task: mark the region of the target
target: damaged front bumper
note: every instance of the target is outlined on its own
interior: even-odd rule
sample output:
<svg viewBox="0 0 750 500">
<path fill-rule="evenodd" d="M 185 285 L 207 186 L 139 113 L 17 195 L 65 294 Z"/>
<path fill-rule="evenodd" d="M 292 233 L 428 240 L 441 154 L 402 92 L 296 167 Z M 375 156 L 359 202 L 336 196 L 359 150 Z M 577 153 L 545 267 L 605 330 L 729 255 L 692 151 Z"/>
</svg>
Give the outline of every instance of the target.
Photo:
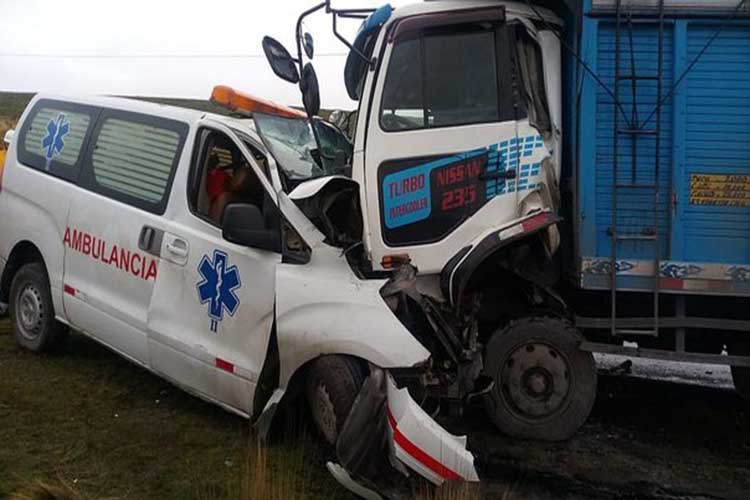
<svg viewBox="0 0 750 500">
<path fill-rule="evenodd" d="M 382 369 L 371 367 L 370 375 L 365 382 L 339 435 L 336 447 L 339 464 L 328 463 L 328 468 L 336 479 L 349 490 L 365 498 L 398 497 L 403 495 L 404 480 L 414 473 L 439 486 L 445 481 L 479 481 L 472 454 L 466 448 L 466 438 L 452 435 L 435 422 L 411 397 L 407 389 L 399 389 L 390 373 Z"/>
<path fill-rule="evenodd" d="M 467 441 L 465 436 L 456 436 L 449 433 L 430 417 L 411 397 L 406 388 L 398 389 L 390 374 L 387 378 L 387 415 L 389 424 L 391 443 L 397 458 L 411 469 L 435 484 L 440 485 L 446 480 L 480 481 L 474 465 L 474 456 L 466 449 Z"/>
</svg>

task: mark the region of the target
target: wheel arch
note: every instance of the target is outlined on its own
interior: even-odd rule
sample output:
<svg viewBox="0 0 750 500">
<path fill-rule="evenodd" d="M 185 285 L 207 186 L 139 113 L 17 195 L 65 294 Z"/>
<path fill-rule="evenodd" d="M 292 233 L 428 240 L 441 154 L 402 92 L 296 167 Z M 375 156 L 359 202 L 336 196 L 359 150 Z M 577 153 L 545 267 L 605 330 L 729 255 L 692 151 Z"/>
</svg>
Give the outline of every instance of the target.
<svg viewBox="0 0 750 500">
<path fill-rule="evenodd" d="M 16 243 L 10 253 L 0 281 L 0 302 L 9 302 L 10 290 L 13 279 L 18 270 L 26 264 L 36 262 L 41 263 L 48 274 L 47 266 L 43 255 L 40 249 L 32 242 L 28 240 L 23 240 Z"/>
<path fill-rule="evenodd" d="M 441 272 L 440 279 L 441 291 L 453 306 L 460 304 L 463 296 L 477 276 L 483 275 L 489 265 L 504 258 L 524 244 L 531 241 L 537 241 L 541 243 L 541 239 L 550 227 L 554 226 L 561 221 L 560 217 L 549 212 L 540 212 L 503 228 L 495 229 L 483 235 L 469 245 L 463 248 L 451 258 Z"/>
<path fill-rule="evenodd" d="M 284 386 L 277 386 L 275 389 L 281 396 L 275 400 L 272 397 L 263 402 L 263 406 L 256 404 L 252 420 L 259 428 L 262 440 L 266 441 L 278 432 L 279 408 L 283 409 L 281 414 L 294 417 L 304 412 L 309 415 L 309 409 L 306 404 L 295 404 L 305 400 L 305 387 L 310 370 L 316 361 L 323 357 L 334 356 L 345 356 L 360 362 L 365 366 L 369 365 L 367 360 L 347 353 L 327 353 L 312 357 L 297 367 L 288 379 Z"/>
</svg>

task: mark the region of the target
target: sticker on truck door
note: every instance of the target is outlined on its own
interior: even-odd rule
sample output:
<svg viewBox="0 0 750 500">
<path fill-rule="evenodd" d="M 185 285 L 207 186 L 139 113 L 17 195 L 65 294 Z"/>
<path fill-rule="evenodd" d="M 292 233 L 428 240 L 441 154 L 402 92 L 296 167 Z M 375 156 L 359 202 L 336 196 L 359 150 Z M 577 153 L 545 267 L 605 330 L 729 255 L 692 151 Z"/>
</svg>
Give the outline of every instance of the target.
<svg viewBox="0 0 750 500">
<path fill-rule="evenodd" d="M 208 255 L 204 255 L 198 266 L 198 271 L 202 279 L 197 283 L 197 292 L 201 304 L 208 304 L 209 327 L 210 331 L 216 333 L 220 322 L 223 320 L 225 311 L 230 316 L 234 315 L 240 304 L 240 300 L 235 292 L 242 287 L 239 270 L 236 266 L 230 266 L 228 256 L 224 251 L 214 250 L 212 259 Z"/>
<path fill-rule="evenodd" d="M 378 172 L 381 221 L 384 240 L 390 246 L 431 243 L 444 238 L 494 197 L 514 192 L 535 189 L 541 180 L 541 158 L 537 153 L 544 148 L 542 136 L 533 136 L 514 138 L 482 148 L 452 155 L 424 157 L 383 162 Z"/>
</svg>

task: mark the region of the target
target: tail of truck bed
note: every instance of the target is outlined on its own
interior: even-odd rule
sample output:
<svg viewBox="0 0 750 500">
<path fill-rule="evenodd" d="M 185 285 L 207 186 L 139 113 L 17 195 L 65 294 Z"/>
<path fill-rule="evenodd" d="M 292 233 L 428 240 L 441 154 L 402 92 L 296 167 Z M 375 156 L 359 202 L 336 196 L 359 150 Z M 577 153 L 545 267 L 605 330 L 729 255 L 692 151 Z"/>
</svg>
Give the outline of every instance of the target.
<svg viewBox="0 0 750 500">
<path fill-rule="evenodd" d="M 750 354 L 744 347 L 750 328 L 747 300 L 750 295 L 750 57 L 750 26 L 746 1 L 587 0 L 580 8 L 578 38 L 573 40 L 587 69 L 568 52 L 567 98 L 575 123 L 568 145 L 575 153 L 569 157 L 567 174 L 572 187 L 571 217 L 575 259 L 568 260 L 578 290 L 577 325 L 602 342 L 587 342 L 589 349 L 747 366 L 746 359 L 719 356 L 725 345 L 731 354 Z M 636 340 L 641 348 L 657 348 L 660 352 L 632 351 L 606 344 L 621 343 L 622 339 Z M 607 291 L 612 300 L 590 301 L 596 290 Z"/>
</svg>

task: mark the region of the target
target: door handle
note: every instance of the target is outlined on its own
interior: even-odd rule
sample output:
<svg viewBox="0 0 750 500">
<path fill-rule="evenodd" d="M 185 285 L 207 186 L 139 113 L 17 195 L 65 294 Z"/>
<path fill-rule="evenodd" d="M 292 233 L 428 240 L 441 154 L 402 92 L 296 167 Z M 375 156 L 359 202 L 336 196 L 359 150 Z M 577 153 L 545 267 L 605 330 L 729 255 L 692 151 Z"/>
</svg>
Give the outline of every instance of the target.
<svg viewBox="0 0 750 500">
<path fill-rule="evenodd" d="M 188 256 L 188 247 L 187 242 L 181 239 L 174 239 L 166 244 L 166 249 L 172 254 L 176 256 L 184 258 Z"/>
<path fill-rule="evenodd" d="M 145 225 L 141 230 L 138 241 L 138 247 L 142 250 L 158 257 L 160 256 L 163 236 L 163 231 L 151 226 Z"/>
<path fill-rule="evenodd" d="M 487 172 L 482 172 L 478 178 L 483 181 L 488 180 L 498 179 L 511 180 L 516 178 L 516 170 L 512 169 L 503 171 Z"/>
</svg>

